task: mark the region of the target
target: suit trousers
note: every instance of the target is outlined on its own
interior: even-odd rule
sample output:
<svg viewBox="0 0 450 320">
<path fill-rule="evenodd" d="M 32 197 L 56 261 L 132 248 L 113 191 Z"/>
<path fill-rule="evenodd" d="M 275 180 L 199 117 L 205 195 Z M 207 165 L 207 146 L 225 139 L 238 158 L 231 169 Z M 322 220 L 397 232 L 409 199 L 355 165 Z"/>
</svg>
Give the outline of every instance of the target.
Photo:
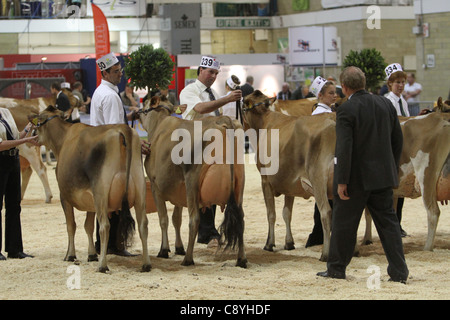
<svg viewBox="0 0 450 320">
<path fill-rule="evenodd" d="M 0 203 L 0 213 L 3 208 L 3 200 L 5 205 L 5 251 L 12 254 L 23 252 L 23 248 L 20 216 L 21 210 L 21 186 L 20 165 L 19 156 L 8 156 L 0 155 L 0 192 L 1 196 Z M 0 252 L 2 247 L 2 220 L 0 215 Z"/>
<path fill-rule="evenodd" d="M 350 200 L 341 200 L 337 194 L 334 198 L 332 220 L 332 229 L 329 258 L 327 263 L 327 267 L 329 274 L 345 275 L 345 270 L 352 258 L 356 242 L 358 226 L 361 219 L 362 213 L 366 205 L 369 209 L 381 241 L 388 263 L 388 267 L 387 271 L 390 277 L 394 280 L 406 280 L 409 273 L 405 260 L 399 222 L 393 207 L 393 193 L 392 188 L 387 188 L 379 190 L 365 191 L 361 188 L 354 189 L 349 191 Z"/>
<path fill-rule="evenodd" d="M 203 209 L 199 209 L 200 220 L 199 225 L 197 242 L 200 243 L 210 243 L 208 242 L 215 238 L 217 239 L 221 237 L 215 227 L 215 221 L 216 205 L 212 205 L 211 208 L 205 208 L 205 212 Z"/>
</svg>

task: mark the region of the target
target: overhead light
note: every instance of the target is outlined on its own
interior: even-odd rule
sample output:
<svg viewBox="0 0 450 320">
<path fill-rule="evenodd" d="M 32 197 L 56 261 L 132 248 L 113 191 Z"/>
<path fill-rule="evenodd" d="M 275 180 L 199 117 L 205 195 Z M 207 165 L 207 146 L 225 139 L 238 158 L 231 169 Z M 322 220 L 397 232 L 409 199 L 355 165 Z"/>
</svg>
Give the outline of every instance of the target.
<svg viewBox="0 0 450 320">
<path fill-rule="evenodd" d="M 45 56 L 41 58 L 41 62 L 45 62 L 47 59 L 47 57 Z"/>
</svg>

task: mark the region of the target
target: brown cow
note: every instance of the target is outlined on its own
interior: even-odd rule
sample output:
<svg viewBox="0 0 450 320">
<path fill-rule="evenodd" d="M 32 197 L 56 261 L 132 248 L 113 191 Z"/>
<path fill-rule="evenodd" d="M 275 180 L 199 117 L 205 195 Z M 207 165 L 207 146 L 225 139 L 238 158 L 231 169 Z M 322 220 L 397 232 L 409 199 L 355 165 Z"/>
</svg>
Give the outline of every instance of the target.
<svg viewBox="0 0 450 320">
<path fill-rule="evenodd" d="M 95 212 L 100 227 L 101 249 L 98 271 L 103 272 L 108 271 L 106 257 L 109 234 L 109 224 L 108 215 L 120 209 L 122 222 L 129 222 L 121 229 L 124 235 L 129 233 L 132 220 L 129 209 L 134 205 L 143 249 L 143 272 L 151 269 L 147 245 L 147 226 L 148 222 L 145 210 L 145 179 L 142 166 L 140 140 L 137 132 L 125 125 L 107 125 L 93 127 L 82 123 L 72 124 L 63 120 L 63 113 L 50 106 L 37 116 L 30 116 L 30 120 L 38 126 L 39 141 L 53 150 L 57 159 L 56 176 L 60 192 L 61 203 L 65 214 L 69 241 L 68 249 L 65 260 L 73 261 L 75 257 L 75 250 L 74 237 L 76 228 L 73 208 L 87 212 L 85 227 L 89 242 L 88 255 L 88 261 L 96 260 L 97 256 L 93 241 L 94 222 Z"/>
<path fill-rule="evenodd" d="M 244 182 L 244 164 L 236 161 L 237 152 L 234 152 L 235 159 L 230 163 L 226 161 L 221 162 L 216 159 L 224 160 L 225 152 L 220 148 L 210 149 L 214 161 L 204 156 L 205 152 L 221 140 L 223 147 L 236 141 L 227 140 L 226 129 L 236 130 L 238 124 L 226 116 L 218 117 L 208 117 L 198 121 L 183 120 L 169 115 L 173 112 L 173 107 L 168 102 L 160 101 L 160 97 L 153 97 L 150 104 L 150 109 L 146 109 L 140 117 L 144 127 L 148 133 L 152 150 L 150 155 L 145 158 L 144 165 L 148 176 L 151 182 L 152 191 L 158 211 L 163 237 L 159 256 L 166 256 L 169 249 L 167 233 L 168 218 L 165 201 L 169 201 L 178 208 L 187 207 L 189 214 L 189 240 L 186 254 L 182 264 L 186 266 L 194 264 L 193 255 L 194 242 L 197 235 L 199 222 L 199 208 L 208 207 L 215 204 L 225 209 L 224 220 L 220 228 L 221 235 L 225 237 L 226 248 L 238 246 L 237 266 L 243 267 L 247 266 L 243 237 L 244 223 L 242 206 Z M 214 130 L 209 132 L 219 133 L 219 136 L 215 136 L 214 143 L 202 139 L 209 130 Z M 180 136 L 183 142 L 179 142 Z"/>
<path fill-rule="evenodd" d="M 21 163 L 21 171 L 22 177 L 21 186 L 22 200 L 23 198 L 33 170 L 37 173 L 44 187 L 46 198 L 45 202 L 50 203 L 53 196 L 49 183 L 47 173 L 47 169 L 41 158 L 40 148 L 38 147 L 27 144 L 23 144 L 18 147 L 20 153 Z M 23 130 L 29 121 L 27 117 L 30 114 L 35 114 L 39 113 L 39 109 L 31 105 L 22 105 L 20 104 L 9 108 L 10 111 L 14 119 L 19 130 Z"/>
<path fill-rule="evenodd" d="M 324 232 L 324 245 L 321 260 L 325 262 L 328 258 L 331 222 L 331 208 L 327 199 L 332 199 L 332 177 L 335 140 L 335 115 L 330 113 L 313 116 L 295 117 L 272 111 L 268 108 L 273 101 L 257 90 L 244 99 L 244 119 L 247 125 L 258 132 L 258 141 L 249 140 L 254 146 L 256 142 L 259 150 L 267 141 L 261 141 L 259 133 L 263 130 L 269 131 L 273 130 L 278 131 L 279 139 L 275 140 L 268 138 L 267 144 L 279 143 L 279 168 L 275 174 L 261 174 L 262 188 L 267 209 L 269 228 L 268 238 L 264 249 L 272 251 L 275 244 L 274 224 L 276 216 L 274 198 L 283 194 L 286 198 L 283 210 L 283 215 L 286 225 L 285 249 L 294 249 L 294 242 L 290 228 L 290 224 L 294 197 L 308 198 L 314 195 L 321 215 L 321 219 Z M 261 173 L 265 166 L 260 157 L 257 157 L 257 166 Z M 271 137 L 268 132 L 266 137 Z"/>
<path fill-rule="evenodd" d="M 314 110 L 315 106 L 318 102 L 317 98 L 305 98 L 307 99 L 291 100 L 276 100 L 270 107 L 271 111 L 276 111 L 287 115 L 299 117 L 300 116 L 310 116 Z M 338 98 L 337 102 L 336 102 L 334 108 L 346 101 L 346 98 Z"/>
</svg>

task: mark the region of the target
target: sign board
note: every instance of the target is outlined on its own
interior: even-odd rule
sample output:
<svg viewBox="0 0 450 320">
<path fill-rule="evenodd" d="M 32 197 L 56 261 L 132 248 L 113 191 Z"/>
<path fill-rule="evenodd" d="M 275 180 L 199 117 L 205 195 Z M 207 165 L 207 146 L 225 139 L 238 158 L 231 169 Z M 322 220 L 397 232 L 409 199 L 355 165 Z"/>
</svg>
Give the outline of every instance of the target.
<svg viewBox="0 0 450 320">
<path fill-rule="evenodd" d="M 325 65 L 338 65 L 338 52 L 339 54 L 337 31 L 336 27 L 296 27 L 294 28 L 289 28 L 289 57 L 290 65 L 306 66 Z"/>
<path fill-rule="evenodd" d="M 172 55 L 187 54 L 200 54 L 200 4 L 172 4 L 172 5 L 163 5 L 163 27 L 160 32 L 161 42 L 161 47 Z"/>
<path fill-rule="evenodd" d="M 216 19 L 216 27 L 219 28 L 225 28 L 223 29 L 230 28 L 270 28 L 271 26 L 271 20 L 266 18 L 260 19 L 256 18 L 248 19 L 236 19 L 228 18 L 226 19 Z"/>
</svg>

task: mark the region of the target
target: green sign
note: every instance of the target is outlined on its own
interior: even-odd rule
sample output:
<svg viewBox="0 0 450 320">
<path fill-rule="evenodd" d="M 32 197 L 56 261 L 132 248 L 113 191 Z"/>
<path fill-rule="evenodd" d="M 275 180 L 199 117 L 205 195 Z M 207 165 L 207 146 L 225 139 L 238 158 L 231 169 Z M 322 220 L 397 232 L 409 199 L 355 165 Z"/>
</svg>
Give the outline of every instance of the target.
<svg viewBox="0 0 450 320">
<path fill-rule="evenodd" d="M 221 28 L 246 28 L 244 27 L 253 28 L 267 28 L 271 26 L 271 22 L 270 19 L 217 19 L 216 22 L 216 27 Z"/>
</svg>

